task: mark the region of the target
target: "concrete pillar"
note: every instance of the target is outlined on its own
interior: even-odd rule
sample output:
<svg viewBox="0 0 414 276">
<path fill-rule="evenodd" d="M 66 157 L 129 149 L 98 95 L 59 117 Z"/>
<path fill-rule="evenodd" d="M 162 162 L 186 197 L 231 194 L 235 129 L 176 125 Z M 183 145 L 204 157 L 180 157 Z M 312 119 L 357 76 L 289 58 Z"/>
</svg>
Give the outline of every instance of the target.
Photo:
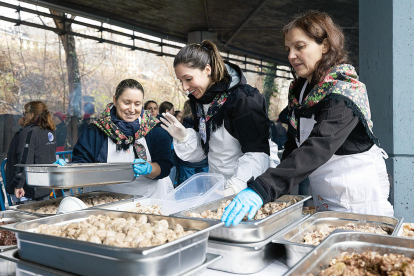
<svg viewBox="0 0 414 276">
<path fill-rule="evenodd" d="M 410 0 L 359 0 L 359 56 L 360 80 L 366 84 L 371 106 L 372 115 L 374 126 L 373 131 L 379 139 L 382 147 L 388 154 L 387 167 L 388 172 L 393 178 L 393 186 L 391 192 L 391 200 L 394 206 L 395 215 L 402 216 L 406 222 L 414 222 L 414 122 L 414 97 L 413 93 L 414 69 L 414 3 Z"/>
<path fill-rule="evenodd" d="M 216 36 L 212 33 L 207 31 L 194 31 L 188 33 L 187 42 L 187 44 L 198 43 L 199 43 L 206 39 L 213 41 L 214 43 L 218 43 L 217 42 Z"/>
</svg>

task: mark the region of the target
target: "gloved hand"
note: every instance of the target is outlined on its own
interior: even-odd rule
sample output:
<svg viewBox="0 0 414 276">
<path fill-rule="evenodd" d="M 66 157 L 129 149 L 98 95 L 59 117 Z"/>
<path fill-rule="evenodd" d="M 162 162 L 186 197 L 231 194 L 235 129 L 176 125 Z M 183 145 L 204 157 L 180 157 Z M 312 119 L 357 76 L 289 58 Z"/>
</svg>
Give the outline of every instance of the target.
<svg viewBox="0 0 414 276">
<path fill-rule="evenodd" d="M 152 168 L 151 164 L 150 164 L 143 159 L 139 158 L 134 160 L 134 163 L 144 163 L 142 164 L 135 164 L 133 165 L 134 175 L 135 177 L 139 177 L 141 175 L 147 175 L 151 173 L 152 172 Z"/>
<path fill-rule="evenodd" d="M 171 136 L 175 138 L 179 141 L 181 141 L 187 136 L 188 132 L 184 126 L 178 121 L 176 117 L 169 113 L 163 113 L 164 118 L 161 118 L 161 123 L 162 121 L 161 127 L 165 129 Z"/>
<path fill-rule="evenodd" d="M 239 193 L 225 210 L 221 219 L 221 221 L 225 222 L 226 228 L 232 224 L 235 226 L 240 223 L 247 213 L 249 213 L 248 218 L 250 221 L 263 204 L 263 200 L 261 198 L 254 190 L 250 188 L 246 188 Z"/>
<path fill-rule="evenodd" d="M 52 164 L 57 164 L 61 166 L 64 166 L 68 163 L 63 159 L 60 158 L 55 162 Z"/>
</svg>

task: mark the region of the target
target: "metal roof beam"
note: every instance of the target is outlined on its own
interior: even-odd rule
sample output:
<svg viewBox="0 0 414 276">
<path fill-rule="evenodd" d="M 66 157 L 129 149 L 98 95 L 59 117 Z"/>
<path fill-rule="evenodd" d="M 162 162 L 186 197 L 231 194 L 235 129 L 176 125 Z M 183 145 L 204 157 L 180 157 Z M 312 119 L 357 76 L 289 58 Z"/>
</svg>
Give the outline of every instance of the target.
<svg viewBox="0 0 414 276">
<path fill-rule="evenodd" d="M 224 46 L 226 46 L 226 48 L 229 44 L 236 36 L 241 30 L 251 19 L 269 0 L 262 0 L 247 17 L 239 26 L 236 30 L 230 37 L 227 41 Z"/>
</svg>

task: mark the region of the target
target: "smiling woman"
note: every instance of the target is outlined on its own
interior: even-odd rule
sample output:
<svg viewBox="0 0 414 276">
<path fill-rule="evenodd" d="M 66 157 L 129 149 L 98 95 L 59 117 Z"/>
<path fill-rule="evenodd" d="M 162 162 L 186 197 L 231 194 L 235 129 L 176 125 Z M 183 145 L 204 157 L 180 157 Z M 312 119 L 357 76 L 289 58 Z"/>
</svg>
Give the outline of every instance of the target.
<svg viewBox="0 0 414 276">
<path fill-rule="evenodd" d="M 191 44 L 181 49 L 174 59 L 174 67 L 176 75 L 182 84 L 183 89 L 188 92 L 195 127 L 186 129 L 172 114 L 162 114 L 166 117 L 160 119 L 163 123 L 162 127 L 166 129 L 174 139 L 174 149 L 177 155 L 181 160 L 189 162 L 200 162 L 208 156 L 209 172 L 222 174 L 227 178 L 226 194 L 230 195 L 238 192 L 245 187 L 248 180 L 261 174 L 270 166 L 274 166 L 278 163 L 277 152 L 277 146 L 269 141 L 269 132 L 270 122 L 267 116 L 265 99 L 259 91 L 247 84 L 241 69 L 236 65 L 223 61 L 215 44 L 210 41 L 206 40 L 199 44 Z"/>
<path fill-rule="evenodd" d="M 285 44 L 294 79 L 289 89 L 289 118 L 288 141 L 286 142 L 281 164 L 276 168 L 272 168 L 248 183 L 249 188 L 239 193 L 223 215 L 226 225 L 237 225 L 247 213 L 251 218 L 260 206 L 257 202 L 267 203 L 287 193 L 296 185 L 308 177 L 312 188 L 313 200 L 317 211 L 340 211 L 387 216 L 393 216 L 393 206 L 387 201 L 390 187 L 384 160 L 388 157 L 383 150 L 378 147 L 379 143 L 372 130 L 373 126 L 367 93 L 365 86 L 359 79 L 355 69 L 348 61 L 344 36 L 340 27 L 333 22 L 328 14 L 317 11 L 310 11 L 298 16 L 284 28 Z"/>
<path fill-rule="evenodd" d="M 85 191 L 100 190 L 112 191 L 155 198 L 162 198 L 173 189 L 172 183 L 168 176 L 172 166 L 172 159 L 170 135 L 158 125 L 159 121 L 151 115 L 150 111 L 143 109 L 144 88 L 137 80 L 127 79 L 119 83 L 113 97 L 113 103 L 109 103 L 104 111 L 95 122 L 89 125 L 79 138 L 73 150 L 73 163 L 119 163 L 124 162 L 140 164 L 131 165 L 131 170 L 134 170 L 136 178 L 134 182 L 122 184 L 102 186 L 95 188 L 84 188 Z"/>
</svg>

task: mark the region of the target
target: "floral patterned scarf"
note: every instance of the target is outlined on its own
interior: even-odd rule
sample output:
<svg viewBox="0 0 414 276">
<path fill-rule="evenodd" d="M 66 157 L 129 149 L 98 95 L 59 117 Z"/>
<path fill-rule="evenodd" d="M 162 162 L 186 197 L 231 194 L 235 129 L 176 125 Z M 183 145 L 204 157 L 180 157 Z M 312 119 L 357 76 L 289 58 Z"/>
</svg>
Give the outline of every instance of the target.
<svg viewBox="0 0 414 276">
<path fill-rule="evenodd" d="M 119 129 L 112 121 L 110 111 L 113 106 L 110 102 L 97 120 L 93 122 L 97 127 L 118 145 L 122 145 L 123 144 L 128 145 L 134 142 L 134 147 L 139 158 L 147 160 L 146 150 L 144 146 L 138 142 L 138 138 L 139 139 L 146 136 L 150 131 L 153 128 L 159 123 L 159 120 L 155 118 L 151 115 L 149 111 L 144 111 L 141 120 L 139 130 L 135 133 L 135 137 L 129 136 L 124 135 Z"/>
<path fill-rule="evenodd" d="M 211 127 L 209 123 L 210 119 L 215 115 L 220 108 L 222 106 L 223 106 L 226 101 L 228 97 L 228 93 L 227 92 L 223 92 L 216 95 L 216 96 L 210 104 L 206 115 L 204 112 L 203 105 L 200 103 L 197 104 L 197 116 L 199 120 L 199 131 L 201 138 L 205 144 L 207 143 L 208 139 L 211 129 Z"/>
<path fill-rule="evenodd" d="M 290 123 L 295 130 L 294 136 L 296 137 L 297 133 L 298 122 L 297 118 L 302 117 L 310 118 L 318 109 L 318 103 L 325 99 L 345 100 L 347 106 L 351 108 L 366 128 L 367 133 L 374 143 L 379 144 L 377 139 L 372 132 L 373 123 L 371 120 L 371 115 L 367 93 L 365 85 L 357 79 L 359 78 L 353 66 L 348 64 L 342 64 L 333 67 L 328 71 L 325 77 L 321 82 L 314 86 L 305 99 L 304 99 L 301 105 L 293 92 L 294 81 L 290 84 L 288 102 L 289 100 L 290 119 Z"/>
</svg>

